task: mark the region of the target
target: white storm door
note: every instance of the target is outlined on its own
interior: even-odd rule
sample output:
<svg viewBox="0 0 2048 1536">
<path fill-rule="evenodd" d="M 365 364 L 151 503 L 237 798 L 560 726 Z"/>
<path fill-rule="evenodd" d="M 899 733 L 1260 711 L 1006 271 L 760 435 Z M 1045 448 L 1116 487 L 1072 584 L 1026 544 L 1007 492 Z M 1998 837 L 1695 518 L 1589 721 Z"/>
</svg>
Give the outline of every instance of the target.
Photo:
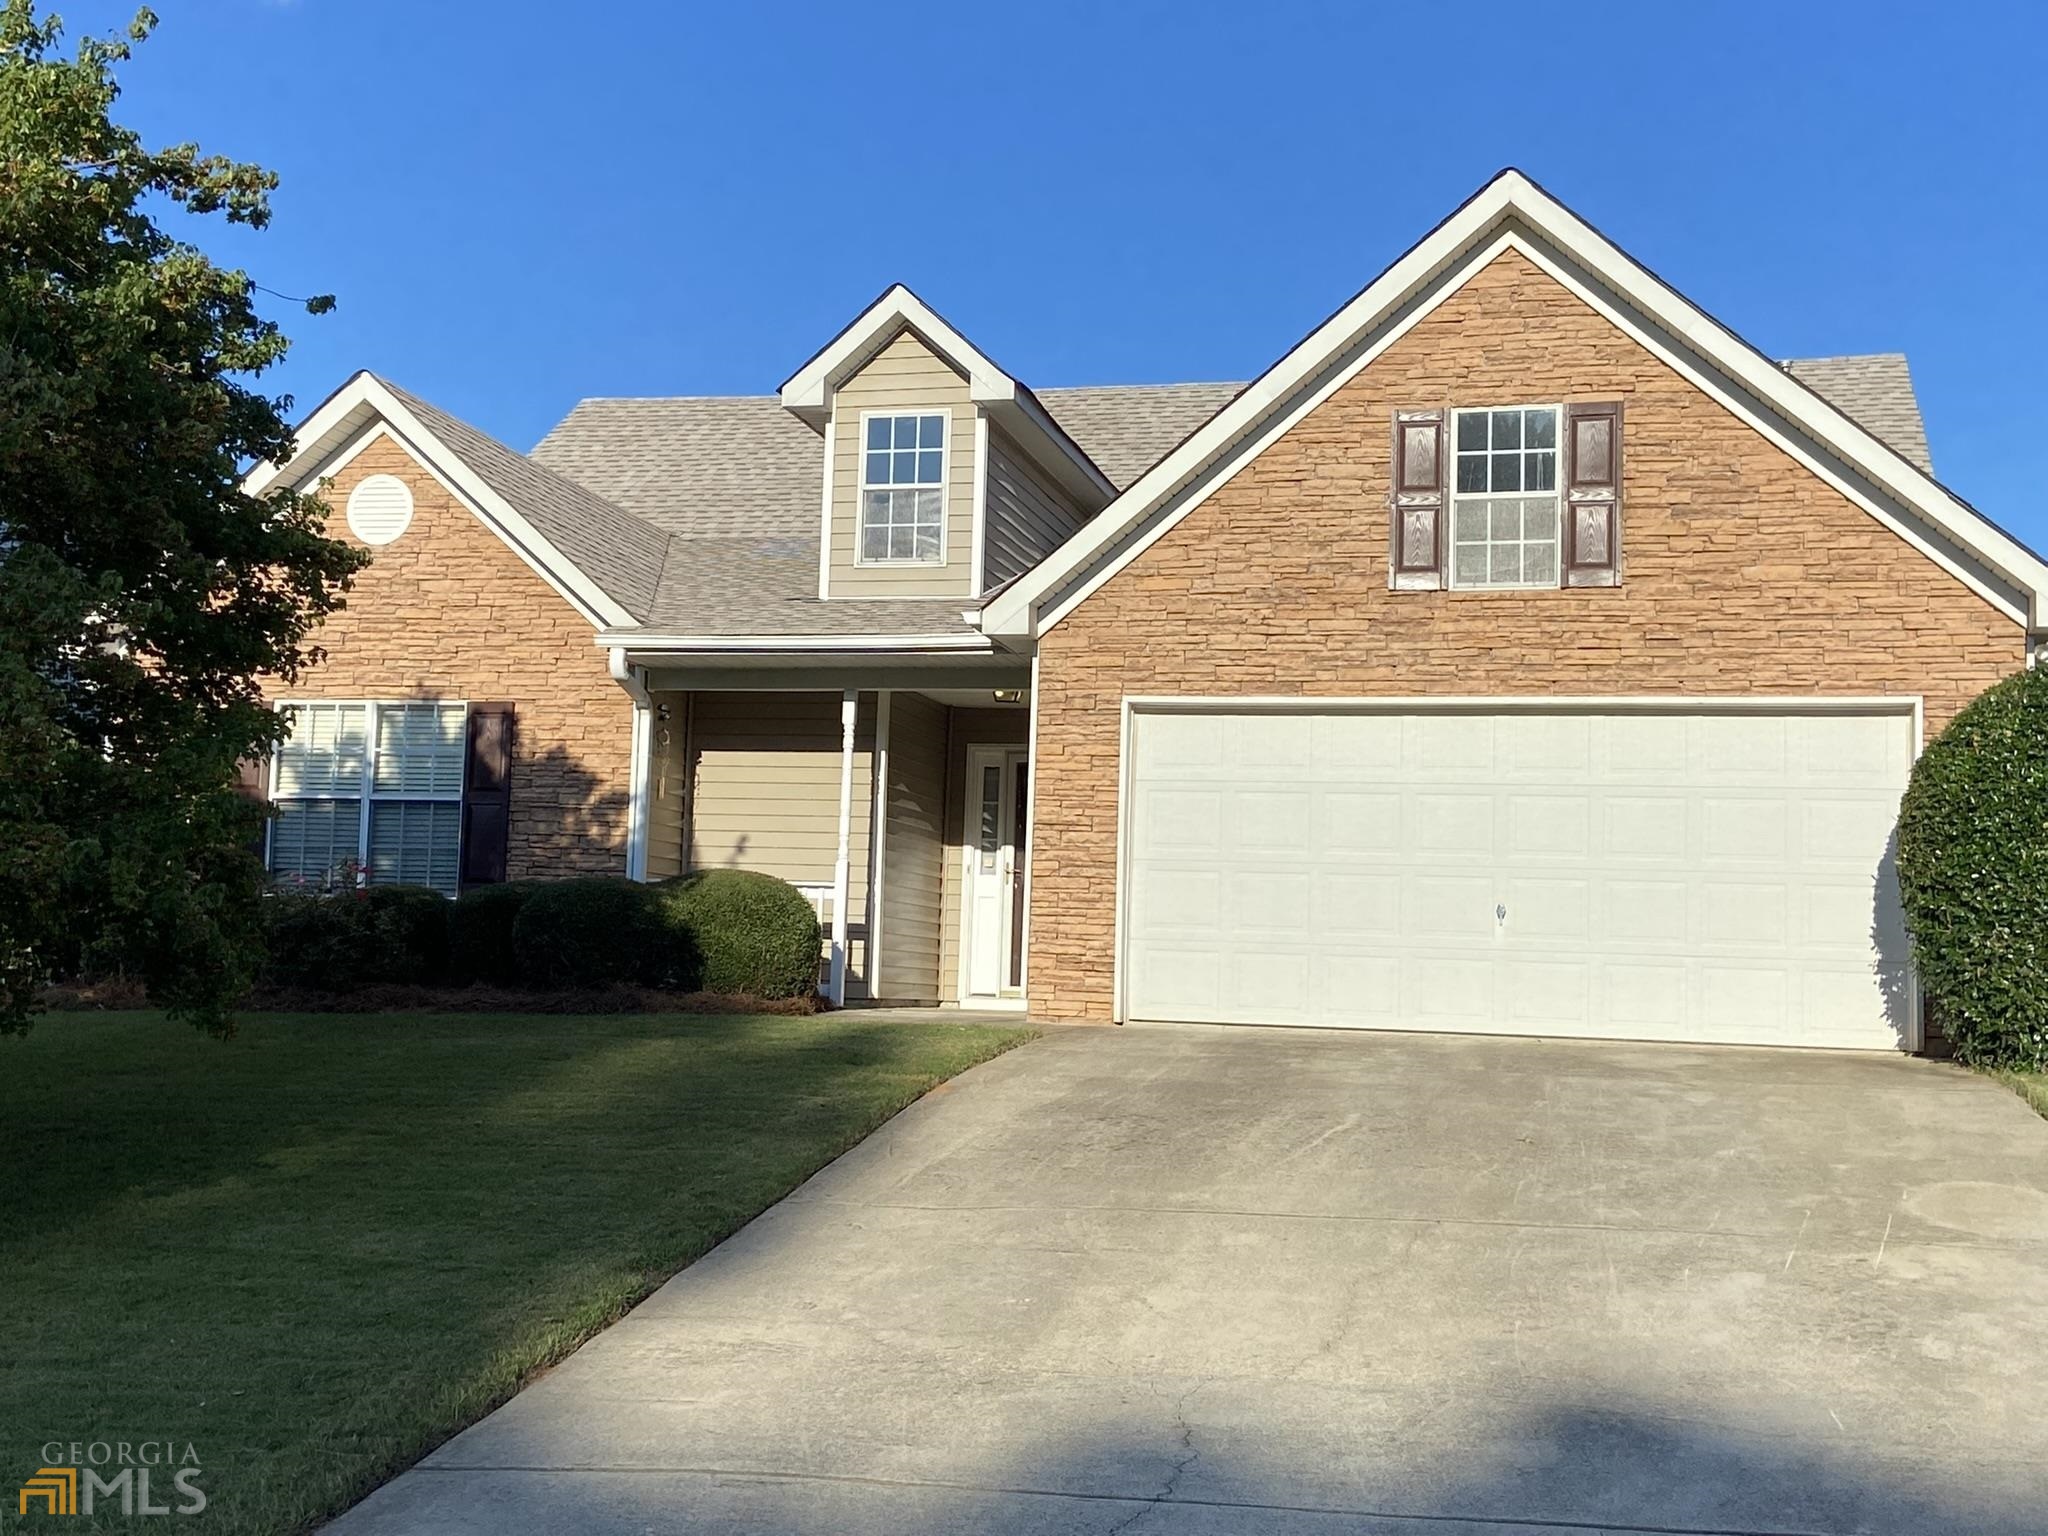
<svg viewBox="0 0 2048 1536">
<path fill-rule="evenodd" d="M 1013 997 L 1021 992 L 1022 894 L 1021 858 L 1027 778 L 1027 754 L 1022 748 L 971 748 L 966 789 L 964 913 L 966 970 L 965 991 L 969 998 Z"/>
</svg>

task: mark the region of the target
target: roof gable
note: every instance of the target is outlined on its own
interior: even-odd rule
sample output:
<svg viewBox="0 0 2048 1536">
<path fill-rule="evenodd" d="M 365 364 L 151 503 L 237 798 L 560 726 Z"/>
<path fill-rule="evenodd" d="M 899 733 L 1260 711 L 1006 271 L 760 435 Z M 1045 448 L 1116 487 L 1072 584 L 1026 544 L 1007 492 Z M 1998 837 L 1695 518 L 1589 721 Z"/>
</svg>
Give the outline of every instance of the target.
<svg viewBox="0 0 2048 1536">
<path fill-rule="evenodd" d="M 596 627 L 632 627 L 651 609 L 669 541 L 661 530 L 423 400 L 365 371 L 354 375 L 299 427 L 294 456 L 283 464 L 261 463 L 244 479 L 245 490 L 256 496 L 275 486 L 294 485 L 320 469 L 338 447 L 361 438 L 381 423 L 515 552 Z"/>
<path fill-rule="evenodd" d="M 1020 639 L 1042 634 L 1460 286 L 1504 249 L 1517 249 L 1657 355 L 1926 554 L 2022 623 L 2048 623 L 2048 565 L 1787 369 L 1773 362 L 1672 290 L 1522 174 L 1509 169 L 1496 177 L 1129 487 L 1071 541 L 990 601 L 981 615 L 985 632 Z"/>
<path fill-rule="evenodd" d="M 970 399 L 1024 448 L 1028 455 L 1089 511 L 1113 497 L 1117 488 L 1043 406 L 1030 389 L 998 366 L 903 284 L 887 289 L 782 385 L 779 395 L 783 407 L 815 427 L 822 428 L 831 411 L 833 393 L 903 333 L 910 330 L 931 352 L 966 379 Z"/>
</svg>

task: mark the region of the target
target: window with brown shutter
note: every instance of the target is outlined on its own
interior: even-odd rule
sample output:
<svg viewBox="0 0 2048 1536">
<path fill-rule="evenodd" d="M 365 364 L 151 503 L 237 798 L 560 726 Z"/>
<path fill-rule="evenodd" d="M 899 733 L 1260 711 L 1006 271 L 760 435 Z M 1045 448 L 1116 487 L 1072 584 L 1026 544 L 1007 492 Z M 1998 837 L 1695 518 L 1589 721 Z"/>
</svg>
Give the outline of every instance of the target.
<svg viewBox="0 0 2048 1536">
<path fill-rule="evenodd" d="M 503 882 L 507 877 L 510 783 L 514 738 L 514 706 L 509 703 L 482 703 L 470 705 L 462 812 L 461 882 L 464 887 Z"/>
<path fill-rule="evenodd" d="M 1620 402 L 1566 405 L 1566 497 L 1564 582 L 1565 586 L 1614 586 L 1620 583 L 1622 520 L 1621 496 L 1622 408 Z"/>
<path fill-rule="evenodd" d="M 1445 489 L 1444 410 L 1397 410 L 1393 423 L 1393 456 L 1390 497 L 1390 586 L 1397 590 L 1431 590 L 1443 587 L 1443 520 Z"/>
</svg>

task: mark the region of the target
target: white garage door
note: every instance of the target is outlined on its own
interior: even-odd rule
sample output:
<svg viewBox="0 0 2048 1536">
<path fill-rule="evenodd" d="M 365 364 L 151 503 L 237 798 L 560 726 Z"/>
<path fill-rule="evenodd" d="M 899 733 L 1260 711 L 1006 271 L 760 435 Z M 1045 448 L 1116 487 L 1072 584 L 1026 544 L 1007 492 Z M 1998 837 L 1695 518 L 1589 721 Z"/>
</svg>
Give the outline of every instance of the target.
<svg viewBox="0 0 2048 1536">
<path fill-rule="evenodd" d="M 1143 709 L 1132 718 L 1122 979 L 1125 1017 L 1883 1048 L 1907 1044 L 1906 947 L 1897 906 L 1889 842 L 1916 743 L 1912 714 L 1868 709 L 1595 710 L 1219 712 L 1203 709 Z"/>
</svg>

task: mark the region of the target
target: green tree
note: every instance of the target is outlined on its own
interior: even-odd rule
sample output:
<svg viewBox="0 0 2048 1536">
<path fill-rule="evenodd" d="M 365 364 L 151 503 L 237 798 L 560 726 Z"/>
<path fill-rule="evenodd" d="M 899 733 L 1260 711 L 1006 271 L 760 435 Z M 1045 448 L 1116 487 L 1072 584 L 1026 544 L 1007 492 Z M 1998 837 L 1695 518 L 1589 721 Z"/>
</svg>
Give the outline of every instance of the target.
<svg viewBox="0 0 2048 1536">
<path fill-rule="evenodd" d="M 267 225 L 274 174 L 182 145 L 154 150 L 112 120 L 116 68 L 156 24 L 143 10 L 122 38 L 89 39 L 65 55 L 57 19 L 39 17 L 31 0 L 9 0 L 0 14 L 0 1029 L 23 1028 L 51 974 L 73 966 L 121 966 L 176 1015 L 218 1030 L 259 963 L 260 864 L 249 849 L 261 814 L 233 790 L 237 761 L 266 752 L 280 733 L 257 682 L 265 673 L 288 682 L 320 656 L 308 637 L 340 600 L 360 557 L 323 533 L 325 509 L 312 495 L 243 495 L 246 467 L 290 453 L 289 398 L 267 398 L 250 384 L 285 354 L 287 339 L 256 310 L 256 287 L 245 273 L 220 267 L 158 222 L 213 215 L 257 229 Z"/>
<path fill-rule="evenodd" d="M 2027 668 L 1997 683 L 1966 705 L 1927 747 L 1914 766 L 1900 812 L 1897 862 L 1901 895 L 1918 973 L 1959 1059 L 1974 1065 L 2048 1071 L 2048 665 Z"/>
</svg>

